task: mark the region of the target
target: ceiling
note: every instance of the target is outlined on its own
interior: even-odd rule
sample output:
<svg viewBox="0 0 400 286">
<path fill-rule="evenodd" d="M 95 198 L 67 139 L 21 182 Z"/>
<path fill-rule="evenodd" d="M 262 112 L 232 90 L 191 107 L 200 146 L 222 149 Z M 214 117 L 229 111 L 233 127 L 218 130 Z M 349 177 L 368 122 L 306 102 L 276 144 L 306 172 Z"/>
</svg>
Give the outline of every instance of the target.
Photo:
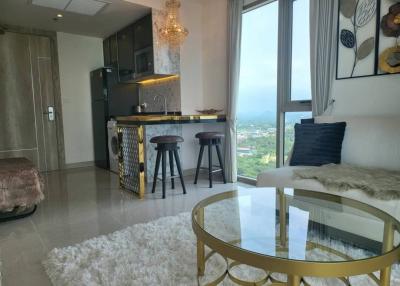
<svg viewBox="0 0 400 286">
<path fill-rule="evenodd" d="M 83 35 L 104 38 L 110 35 L 145 15 L 150 12 L 150 8 L 136 4 L 121 0 L 0 0 L 0 23 L 5 24 L 38 29 L 63 32 Z M 55 21 L 57 14 L 62 14 L 63 17 Z M 59 9 L 44 7 L 49 6 L 60 8 Z M 33 6 L 32 2 L 37 4 Z"/>
</svg>

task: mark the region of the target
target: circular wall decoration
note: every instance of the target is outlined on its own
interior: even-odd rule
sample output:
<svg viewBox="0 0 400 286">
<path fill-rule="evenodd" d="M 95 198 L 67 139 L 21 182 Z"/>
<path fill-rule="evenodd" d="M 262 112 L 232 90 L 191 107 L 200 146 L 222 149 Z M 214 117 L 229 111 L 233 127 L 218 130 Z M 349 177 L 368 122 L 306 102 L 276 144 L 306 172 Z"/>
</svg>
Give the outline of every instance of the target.
<svg viewBox="0 0 400 286">
<path fill-rule="evenodd" d="M 400 73 L 400 46 L 396 46 L 398 47 L 394 47 L 386 49 L 385 51 L 381 53 L 379 60 L 379 68 L 383 71 L 389 73 Z"/>
</svg>

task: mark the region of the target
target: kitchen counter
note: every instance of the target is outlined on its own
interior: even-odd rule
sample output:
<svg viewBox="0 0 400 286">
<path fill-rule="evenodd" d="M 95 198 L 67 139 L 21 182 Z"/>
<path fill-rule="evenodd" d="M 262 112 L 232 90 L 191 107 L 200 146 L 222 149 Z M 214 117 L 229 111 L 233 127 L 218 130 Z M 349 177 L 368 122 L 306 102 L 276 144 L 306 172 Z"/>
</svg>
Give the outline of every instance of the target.
<svg viewBox="0 0 400 286">
<path fill-rule="evenodd" d="M 163 135 L 174 135 L 183 136 L 182 129 L 182 124 L 195 124 L 199 123 L 210 124 L 219 124 L 226 121 L 226 115 L 180 115 L 175 113 L 166 115 L 158 114 L 148 114 L 117 117 L 118 136 L 119 146 L 119 170 L 120 184 L 121 188 L 133 191 L 142 199 L 146 192 L 146 185 L 153 179 L 156 154 L 155 147 L 150 141 L 151 137 Z M 189 142 L 193 141 L 195 138 L 183 138 Z"/>
<path fill-rule="evenodd" d="M 226 115 L 219 115 L 215 114 L 213 115 L 138 115 L 118 117 L 116 119 L 119 125 L 147 125 L 170 124 L 180 124 L 201 123 L 226 122 Z"/>
</svg>

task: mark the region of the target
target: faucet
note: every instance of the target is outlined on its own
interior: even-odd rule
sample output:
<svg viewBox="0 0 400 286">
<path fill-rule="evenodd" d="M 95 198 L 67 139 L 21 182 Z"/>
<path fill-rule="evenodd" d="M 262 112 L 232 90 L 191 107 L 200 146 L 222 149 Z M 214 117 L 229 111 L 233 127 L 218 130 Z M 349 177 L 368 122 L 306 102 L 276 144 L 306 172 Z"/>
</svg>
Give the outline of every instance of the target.
<svg viewBox="0 0 400 286">
<path fill-rule="evenodd" d="M 153 100 L 155 101 L 160 98 L 163 97 L 164 99 L 164 115 L 168 115 L 167 108 L 167 99 L 165 95 L 158 94 L 160 95 L 155 95 Z"/>
</svg>

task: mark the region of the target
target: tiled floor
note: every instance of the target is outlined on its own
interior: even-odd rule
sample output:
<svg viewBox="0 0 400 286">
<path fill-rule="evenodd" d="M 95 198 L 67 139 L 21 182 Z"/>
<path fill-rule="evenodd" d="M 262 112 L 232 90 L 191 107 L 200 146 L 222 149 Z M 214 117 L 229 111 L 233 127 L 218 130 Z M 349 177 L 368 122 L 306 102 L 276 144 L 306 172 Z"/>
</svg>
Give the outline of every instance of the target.
<svg viewBox="0 0 400 286">
<path fill-rule="evenodd" d="M 57 172 L 52 172 L 45 176 L 46 186 L 45 194 L 46 198 L 32 217 L 0 224 L 0 253 L 2 265 L 2 285 L 51 285 L 41 263 L 51 249 L 71 245 L 96 236 L 109 233 L 137 223 L 146 222 L 160 217 L 172 215 L 186 211 L 190 211 L 197 201 L 216 193 L 236 189 L 238 184 L 229 184 L 215 183 L 214 189 L 208 189 L 208 180 L 200 180 L 197 186 L 193 185 L 193 178 L 185 178 L 188 194 L 183 196 L 178 182 L 176 191 L 168 190 L 166 199 L 162 201 L 160 190 L 155 194 L 147 194 L 145 200 L 140 200 L 131 193 L 119 190 L 117 176 L 104 170 L 93 168 L 83 168 Z"/>
</svg>

